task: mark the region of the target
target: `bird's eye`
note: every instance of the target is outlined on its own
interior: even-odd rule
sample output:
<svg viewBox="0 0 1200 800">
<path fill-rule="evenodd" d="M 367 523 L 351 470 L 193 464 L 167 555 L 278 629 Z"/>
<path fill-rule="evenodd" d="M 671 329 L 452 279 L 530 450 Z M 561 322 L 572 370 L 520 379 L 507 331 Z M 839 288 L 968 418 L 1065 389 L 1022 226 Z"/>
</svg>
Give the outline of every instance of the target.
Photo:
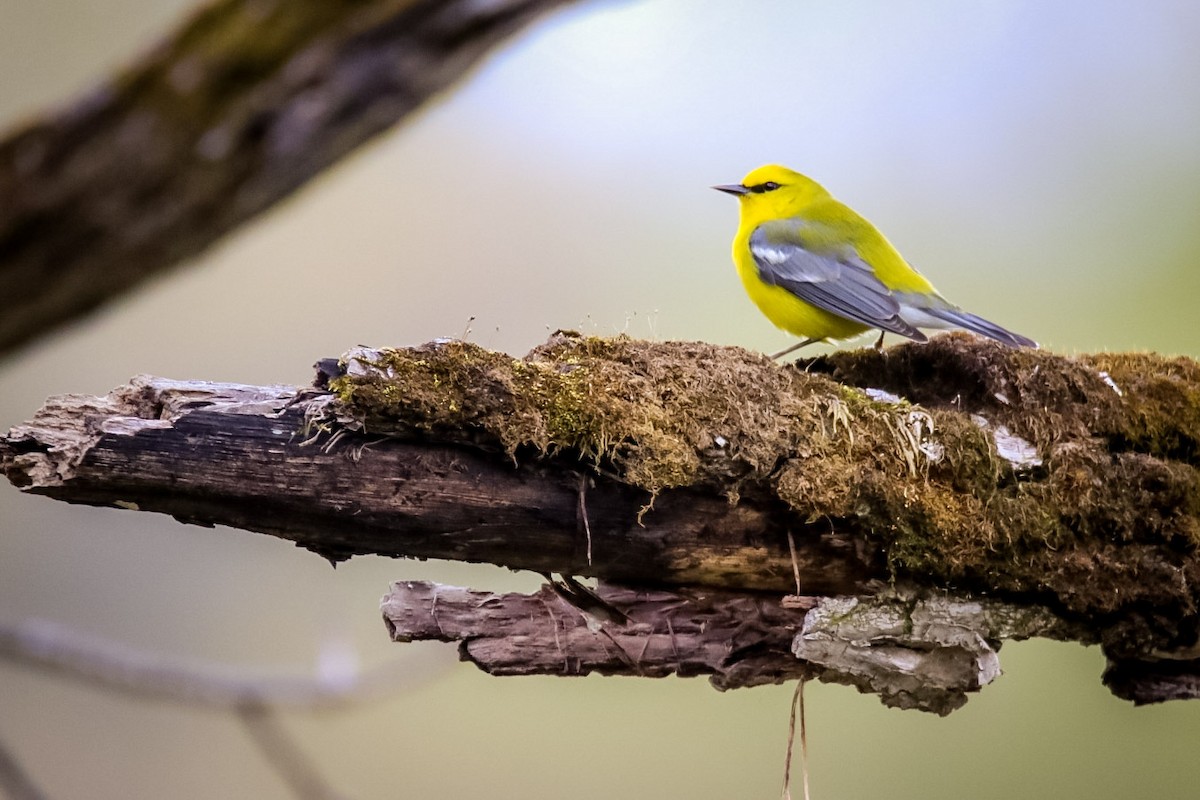
<svg viewBox="0 0 1200 800">
<path fill-rule="evenodd" d="M 769 181 L 764 183 L 749 187 L 749 191 L 756 193 L 762 193 L 779 189 L 781 185 L 773 181 Z"/>
</svg>

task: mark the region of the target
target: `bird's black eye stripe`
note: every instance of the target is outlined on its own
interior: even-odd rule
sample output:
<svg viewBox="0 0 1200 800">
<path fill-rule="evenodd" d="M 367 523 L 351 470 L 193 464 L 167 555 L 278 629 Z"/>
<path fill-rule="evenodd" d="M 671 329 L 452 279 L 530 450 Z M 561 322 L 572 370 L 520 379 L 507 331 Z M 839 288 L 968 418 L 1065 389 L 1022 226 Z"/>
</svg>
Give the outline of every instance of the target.
<svg viewBox="0 0 1200 800">
<path fill-rule="evenodd" d="M 769 181 L 764 183 L 748 187 L 748 191 L 755 193 L 762 193 L 779 189 L 781 185 L 773 181 Z"/>
</svg>

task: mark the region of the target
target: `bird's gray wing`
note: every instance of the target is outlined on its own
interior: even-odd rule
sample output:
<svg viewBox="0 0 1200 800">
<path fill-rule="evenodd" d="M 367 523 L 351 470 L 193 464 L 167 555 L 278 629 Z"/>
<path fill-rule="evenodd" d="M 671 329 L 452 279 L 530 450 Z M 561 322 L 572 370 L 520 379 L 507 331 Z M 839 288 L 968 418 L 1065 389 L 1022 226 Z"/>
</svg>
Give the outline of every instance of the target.
<svg viewBox="0 0 1200 800">
<path fill-rule="evenodd" d="M 850 247 L 836 253 L 817 249 L 806 241 L 804 221 L 780 220 L 761 224 L 750 236 L 749 245 L 762 281 L 785 289 L 803 301 L 838 316 L 919 341 L 926 341 L 925 335 L 900 317 L 900 304 L 889 289 L 877 279 L 869 265 Z"/>
<path fill-rule="evenodd" d="M 902 312 L 909 321 L 923 327 L 960 328 L 990 338 L 1010 347 L 1024 347 L 1037 348 L 1038 344 L 1033 340 L 1004 328 L 997 324 L 978 316 L 965 311 L 939 297 L 926 295 L 915 296 L 902 293 L 896 296 L 902 307 Z"/>
</svg>

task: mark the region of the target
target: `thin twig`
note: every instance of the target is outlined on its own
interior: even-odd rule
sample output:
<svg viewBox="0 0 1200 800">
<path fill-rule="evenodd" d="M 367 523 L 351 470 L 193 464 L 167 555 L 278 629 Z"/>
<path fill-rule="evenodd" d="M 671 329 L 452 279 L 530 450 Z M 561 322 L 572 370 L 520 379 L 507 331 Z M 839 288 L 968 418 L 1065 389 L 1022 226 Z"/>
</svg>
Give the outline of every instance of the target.
<svg viewBox="0 0 1200 800">
<path fill-rule="evenodd" d="M 28 774 L 21 766 L 19 761 L 8 747 L 0 740 L 0 789 L 5 797 L 11 800 L 43 800 L 48 796 L 39 789 Z"/>
<path fill-rule="evenodd" d="M 796 548 L 793 534 L 789 527 L 787 531 L 787 536 L 794 575 L 797 596 L 801 596 L 801 580 Z"/>
<path fill-rule="evenodd" d="M 236 713 L 252 740 L 280 778 L 300 800 L 331 800 L 345 797 L 333 789 L 317 771 L 308 757 L 301 750 L 292 737 L 283 727 L 274 711 L 260 704 L 249 703 L 238 707 Z"/>
<path fill-rule="evenodd" d="M 810 800 L 808 759 L 807 754 L 807 742 L 804 691 L 805 679 L 800 679 L 797 691 L 799 702 L 801 757 L 801 769 L 804 800 Z"/>
<path fill-rule="evenodd" d="M 217 708 L 237 708 L 248 703 L 308 711 L 332 709 L 362 700 L 364 696 L 396 689 L 411 680 L 411 674 L 394 664 L 358 675 L 300 677 L 266 676 L 244 677 L 223 666 L 172 659 L 83 634 L 56 623 L 44 621 L 27 621 L 15 624 L 0 623 L 0 659 L 35 668 L 41 673 L 55 673 L 77 681 L 133 696 Z"/>
<path fill-rule="evenodd" d="M 791 800 L 790 786 L 791 768 L 793 757 L 793 747 L 798 713 L 799 720 L 801 751 L 801 771 L 804 800 L 810 800 L 807 758 L 807 744 L 803 692 L 806 679 L 801 679 L 797 684 L 792 701 L 785 764 L 784 781 L 782 795 L 783 800 Z"/>
<path fill-rule="evenodd" d="M 586 492 L 589 479 L 586 475 L 581 475 L 578 495 L 579 505 L 579 510 L 586 538 L 586 556 L 588 565 L 592 566 L 592 535 L 586 504 Z"/>
</svg>

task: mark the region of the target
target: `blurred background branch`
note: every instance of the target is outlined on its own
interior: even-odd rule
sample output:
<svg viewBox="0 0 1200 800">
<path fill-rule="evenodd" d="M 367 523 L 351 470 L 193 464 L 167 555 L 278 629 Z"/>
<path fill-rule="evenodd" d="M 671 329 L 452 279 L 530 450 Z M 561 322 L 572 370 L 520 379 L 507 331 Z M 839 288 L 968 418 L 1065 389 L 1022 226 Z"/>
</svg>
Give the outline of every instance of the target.
<svg viewBox="0 0 1200 800">
<path fill-rule="evenodd" d="M 47 796 L 38 786 L 22 765 L 20 761 L 4 741 L 0 740 L 0 786 L 9 800 L 44 800 Z"/>
<path fill-rule="evenodd" d="M 6 298 L 0 321 L 0 354 L 73 319 L 196 253 L 280 200 L 363 143 L 405 117 L 462 76 L 494 46 L 564 0 L 378 0 L 358 2 L 219 0 L 201 11 L 138 64 L 69 105 L 9 135 L 0 145 L 0 295 Z"/>
<path fill-rule="evenodd" d="M 250 704 L 240 706 L 236 709 L 239 720 L 258 748 L 278 775 L 287 785 L 298 800 L 345 800 L 346 796 L 334 789 L 318 771 L 314 762 L 302 750 L 282 725 L 275 710 L 265 705 Z"/>
<path fill-rule="evenodd" d="M 232 710 L 247 706 L 267 706 L 280 710 L 311 712 L 343 709 L 354 703 L 399 689 L 406 678 L 396 664 L 382 666 L 364 674 L 352 670 L 310 677 L 246 675 L 245 670 L 182 659 L 170 659 L 85 634 L 61 624 L 30 619 L 14 623 L 0 623 L 0 659 L 46 674 L 56 674 L 71 680 L 139 699 L 165 701 L 220 710 Z"/>
<path fill-rule="evenodd" d="M 14 624 L 0 623 L 0 659 L 22 667 L 137 699 L 159 701 L 233 712 L 267 762 L 298 799 L 325 800 L 344 796 L 332 788 L 279 719 L 279 711 L 314 713 L 340 709 L 401 689 L 409 677 L 400 665 L 391 663 L 362 674 L 356 670 L 305 677 L 291 675 L 252 676 L 239 669 L 168 658 L 90 636 L 60 624 L 36 620 L 27 620 Z M 44 796 L 17 757 L 0 742 L 0 785 L 10 797 L 25 800 Z"/>
</svg>

